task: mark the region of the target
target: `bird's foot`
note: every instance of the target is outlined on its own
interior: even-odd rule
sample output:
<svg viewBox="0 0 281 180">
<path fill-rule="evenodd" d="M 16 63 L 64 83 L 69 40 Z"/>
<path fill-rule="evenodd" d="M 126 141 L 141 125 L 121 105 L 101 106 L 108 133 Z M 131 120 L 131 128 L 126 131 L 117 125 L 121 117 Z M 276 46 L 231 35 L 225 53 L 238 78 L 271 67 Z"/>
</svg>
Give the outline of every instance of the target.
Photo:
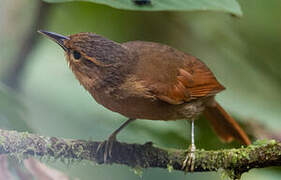
<svg viewBox="0 0 281 180">
<path fill-rule="evenodd" d="M 116 136 L 117 135 L 113 134 L 111 135 L 110 135 L 108 139 L 101 143 L 99 145 L 97 148 L 96 153 L 97 153 L 102 149 L 104 148 L 104 152 L 103 157 L 104 155 L 103 159 L 105 164 L 107 162 L 108 158 L 111 158 L 112 156 L 112 150 L 113 144 L 116 140 Z"/>
<path fill-rule="evenodd" d="M 195 152 L 196 148 L 194 144 L 191 144 L 188 149 L 188 152 L 184 161 L 183 160 L 182 171 L 184 168 L 185 172 L 192 172 L 194 171 L 195 161 Z"/>
</svg>

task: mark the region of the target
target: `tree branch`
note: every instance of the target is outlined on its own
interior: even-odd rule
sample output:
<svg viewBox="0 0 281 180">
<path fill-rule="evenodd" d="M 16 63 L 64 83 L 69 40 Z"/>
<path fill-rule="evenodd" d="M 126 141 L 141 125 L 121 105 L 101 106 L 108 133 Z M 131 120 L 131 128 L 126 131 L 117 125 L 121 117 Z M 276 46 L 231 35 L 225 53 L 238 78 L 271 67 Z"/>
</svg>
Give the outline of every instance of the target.
<svg viewBox="0 0 281 180">
<path fill-rule="evenodd" d="M 21 133 L 14 131 L 0 130 L 0 154 L 9 154 L 25 158 L 31 156 L 48 157 L 52 157 L 56 159 L 63 159 L 67 158 L 81 160 L 87 160 L 94 161 L 100 164 L 104 163 L 103 160 L 103 148 L 98 152 L 96 152 L 98 147 L 101 142 L 79 140 L 65 139 L 54 137 L 47 137 L 31 134 L 25 132 Z M 196 153 L 195 172 L 214 171 L 222 168 L 230 171 L 233 178 L 239 178 L 242 173 L 254 168 L 262 168 L 272 166 L 281 166 L 281 143 L 274 140 L 264 142 L 260 140 L 256 145 L 252 145 L 238 149 L 228 149 L 213 151 L 197 150 Z M 127 165 L 131 167 L 149 168 L 152 167 L 165 168 L 177 170 L 181 170 L 182 163 L 186 155 L 186 150 L 165 149 L 156 147 L 150 142 L 143 145 L 137 144 L 130 144 L 118 142 L 113 143 L 112 157 L 107 160 L 109 164 L 114 163 Z"/>
</svg>

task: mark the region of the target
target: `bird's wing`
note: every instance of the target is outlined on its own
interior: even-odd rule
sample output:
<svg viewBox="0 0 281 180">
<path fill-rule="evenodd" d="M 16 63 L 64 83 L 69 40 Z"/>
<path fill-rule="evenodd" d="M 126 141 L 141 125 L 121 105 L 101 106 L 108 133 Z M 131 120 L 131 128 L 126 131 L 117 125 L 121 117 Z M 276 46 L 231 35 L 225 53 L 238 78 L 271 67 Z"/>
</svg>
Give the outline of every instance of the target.
<svg viewBox="0 0 281 180">
<path fill-rule="evenodd" d="M 156 91 L 157 97 L 162 100 L 172 104 L 179 104 L 203 97 L 212 96 L 219 92 L 223 90 L 225 88 L 221 85 L 220 85 L 211 72 L 212 71 L 207 71 L 207 72 L 201 69 L 197 69 L 192 72 L 194 73 L 188 72 L 188 68 L 184 67 L 178 69 L 178 74 L 176 75 L 176 79 L 175 83 L 165 87 L 164 89 L 158 89 L 158 91 Z M 199 66 L 196 68 L 202 68 L 201 65 L 196 64 Z"/>
<path fill-rule="evenodd" d="M 213 74 L 205 64 L 196 58 L 192 56 L 165 45 L 155 43 L 136 41 L 122 44 L 127 48 L 133 52 L 137 58 L 137 64 L 135 68 L 135 74 L 150 90 L 157 98 L 171 104 L 181 104 L 196 99 L 208 96 L 212 96 L 224 89 L 224 88 L 216 79 Z"/>
</svg>

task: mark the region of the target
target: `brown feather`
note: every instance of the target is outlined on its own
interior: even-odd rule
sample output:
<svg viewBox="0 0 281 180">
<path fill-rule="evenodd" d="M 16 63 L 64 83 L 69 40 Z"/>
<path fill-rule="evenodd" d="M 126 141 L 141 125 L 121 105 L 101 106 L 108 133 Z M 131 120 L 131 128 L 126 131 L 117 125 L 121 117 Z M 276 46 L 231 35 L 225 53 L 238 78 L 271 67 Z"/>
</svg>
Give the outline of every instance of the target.
<svg viewBox="0 0 281 180">
<path fill-rule="evenodd" d="M 135 42 L 129 42 L 122 44 L 127 48 L 133 47 L 138 50 L 134 52 L 137 53 L 138 61 L 136 72 L 136 76 L 142 81 L 146 81 L 146 86 L 150 88 L 153 93 L 161 100 L 171 104 L 181 104 L 195 99 L 204 98 L 208 96 L 212 96 L 224 89 L 224 88 L 216 79 L 212 73 L 203 62 L 192 56 L 165 45 L 149 42 L 133 41 Z M 165 56 L 163 56 L 163 52 L 165 52 Z"/>
<path fill-rule="evenodd" d="M 216 79 L 209 69 L 205 67 L 202 67 L 206 69 L 202 72 L 198 72 L 195 70 L 197 69 L 193 70 L 193 74 L 190 74 L 187 70 L 181 69 L 178 70 L 178 74 L 176 78 L 176 82 L 170 86 L 173 88 L 167 88 L 166 90 L 162 90 L 161 99 L 163 100 L 163 94 L 165 94 L 164 96 L 168 96 L 168 99 L 172 99 L 179 104 L 181 103 L 190 101 L 190 100 L 208 96 L 212 96 L 219 92 L 223 90 L 224 88 Z M 189 66 L 184 68 L 189 69 Z M 193 68 L 196 68 L 196 66 L 193 66 Z M 158 96 L 160 96 L 159 93 Z"/>
<path fill-rule="evenodd" d="M 206 107 L 204 114 L 206 117 L 210 122 L 213 128 L 216 133 L 221 139 L 221 140 L 226 142 L 230 142 L 234 139 L 235 139 L 246 145 L 250 145 L 251 143 L 247 135 L 246 134 L 232 117 L 216 102 L 213 102 L 215 103 L 211 106 Z"/>
</svg>

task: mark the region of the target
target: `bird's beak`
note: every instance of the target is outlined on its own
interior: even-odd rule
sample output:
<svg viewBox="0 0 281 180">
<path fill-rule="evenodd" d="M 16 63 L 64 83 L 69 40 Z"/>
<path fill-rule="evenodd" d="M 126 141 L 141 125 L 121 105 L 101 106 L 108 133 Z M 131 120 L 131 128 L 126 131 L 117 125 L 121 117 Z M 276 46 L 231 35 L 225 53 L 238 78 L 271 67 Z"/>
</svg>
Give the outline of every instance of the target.
<svg viewBox="0 0 281 180">
<path fill-rule="evenodd" d="M 66 46 L 64 45 L 64 41 L 67 40 L 69 40 L 69 37 L 65 36 L 55 33 L 42 30 L 38 30 L 38 33 L 42 34 L 46 36 L 55 42 L 59 45 L 66 51 L 68 50 Z"/>
</svg>

